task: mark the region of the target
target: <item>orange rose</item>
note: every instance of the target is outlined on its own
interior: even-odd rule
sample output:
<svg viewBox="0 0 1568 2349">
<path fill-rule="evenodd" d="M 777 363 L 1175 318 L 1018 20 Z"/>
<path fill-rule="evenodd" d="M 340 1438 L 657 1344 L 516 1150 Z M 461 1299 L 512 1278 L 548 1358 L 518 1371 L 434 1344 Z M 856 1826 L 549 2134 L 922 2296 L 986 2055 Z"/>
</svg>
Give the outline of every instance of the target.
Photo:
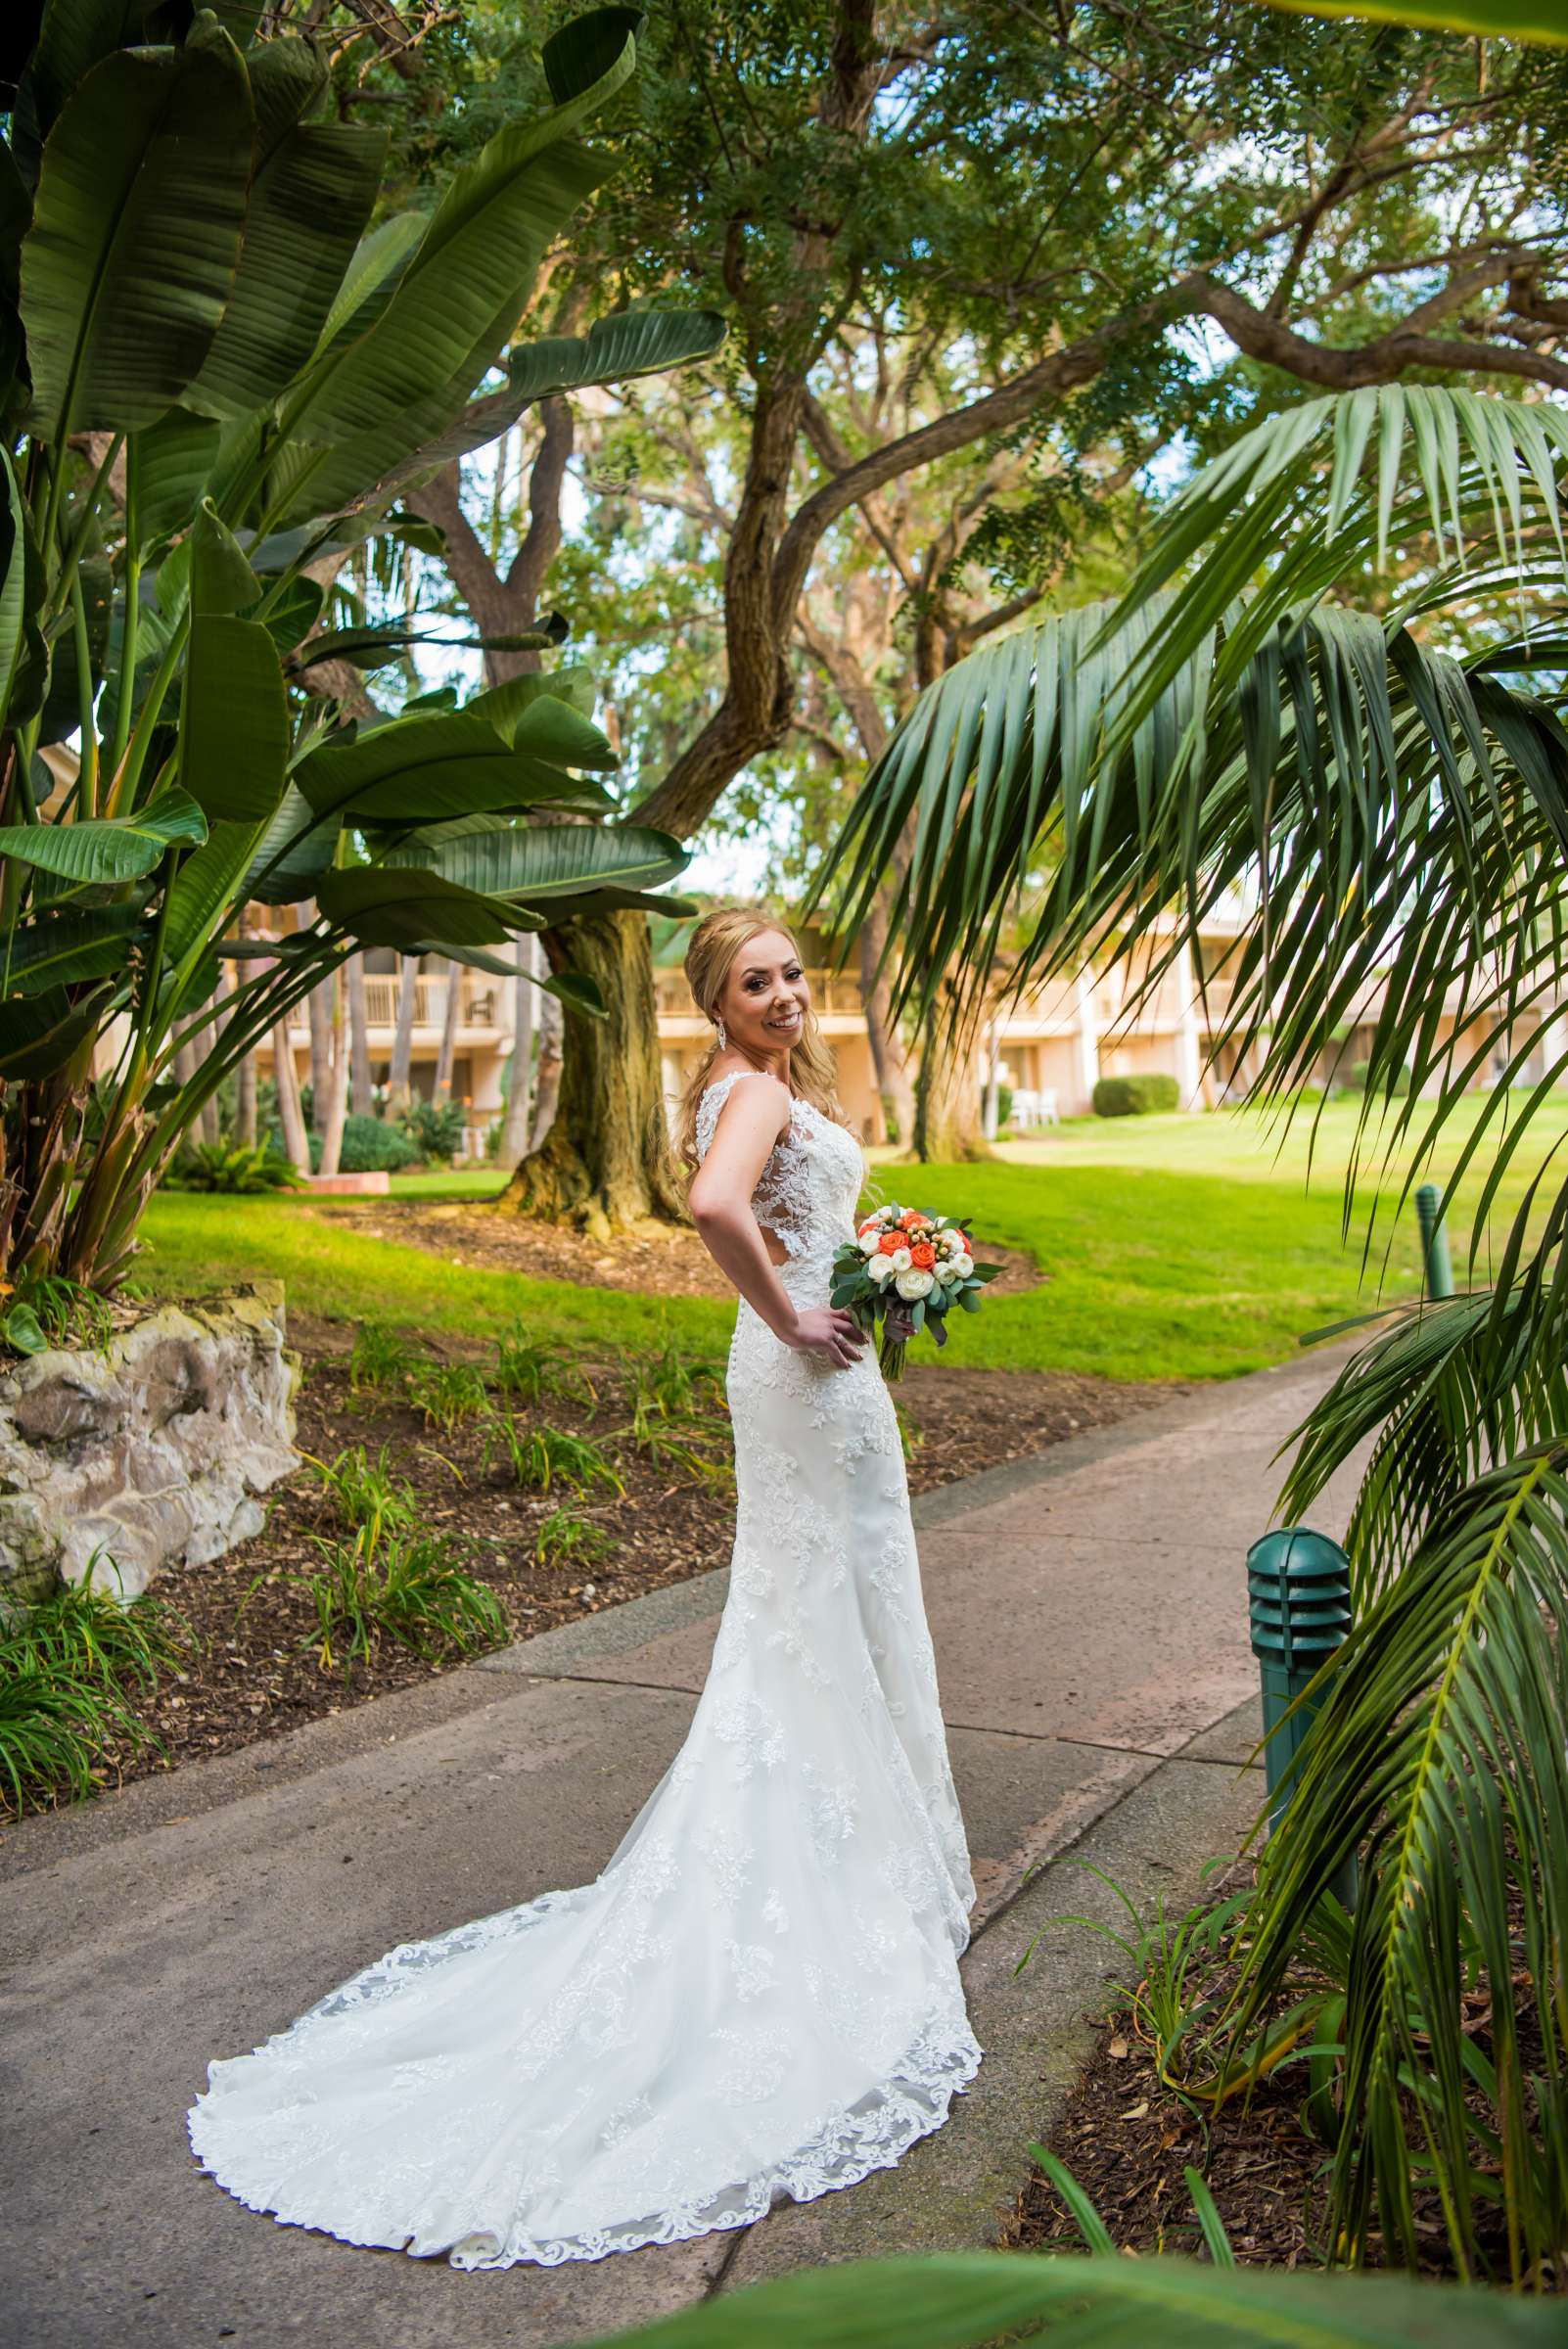
<svg viewBox="0 0 1568 2349">
<path fill-rule="evenodd" d="M 927 1220 L 920 1211 L 911 1209 L 903 1212 L 899 1220 L 900 1225 L 905 1229 L 924 1224 Z"/>
<path fill-rule="evenodd" d="M 904 1234 L 896 1228 L 883 1233 L 879 1246 L 879 1253 L 891 1255 L 897 1253 L 899 1249 L 904 1245 Z"/>
<path fill-rule="evenodd" d="M 913 1245 L 910 1251 L 912 1268 L 927 1270 L 932 1269 L 936 1263 L 936 1250 L 930 1243 L 921 1241 Z"/>
</svg>

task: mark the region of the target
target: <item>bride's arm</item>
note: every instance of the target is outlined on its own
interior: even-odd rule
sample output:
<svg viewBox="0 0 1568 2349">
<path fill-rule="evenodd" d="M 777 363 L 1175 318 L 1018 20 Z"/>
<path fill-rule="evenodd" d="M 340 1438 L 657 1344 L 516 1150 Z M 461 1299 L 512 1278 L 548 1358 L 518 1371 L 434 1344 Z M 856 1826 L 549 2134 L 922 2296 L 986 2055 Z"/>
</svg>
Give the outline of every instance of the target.
<svg viewBox="0 0 1568 2349">
<path fill-rule="evenodd" d="M 751 1201 L 762 1170 L 790 1116 L 790 1094 L 779 1082 L 753 1080 L 735 1086 L 721 1107 L 709 1150 L 691 1182 L 687 1202 L 699 1234 L 715 1262 L 776 1337 L 789 1346 L 819 1353 L 843 1366 L 857 1359 L 863 1342 L 859 1329 L 846 1311 L 826 1307 L 799 1310 L 790 1299 L 769 1257 Z"/>
</svg>

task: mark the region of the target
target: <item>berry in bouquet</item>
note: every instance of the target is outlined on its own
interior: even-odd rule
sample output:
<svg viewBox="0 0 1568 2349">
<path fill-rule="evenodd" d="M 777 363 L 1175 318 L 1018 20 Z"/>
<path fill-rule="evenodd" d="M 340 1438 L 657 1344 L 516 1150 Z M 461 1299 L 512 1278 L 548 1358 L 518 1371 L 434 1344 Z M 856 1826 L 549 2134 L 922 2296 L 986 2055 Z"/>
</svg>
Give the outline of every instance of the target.
<svg viewBox="0 0 1568 2349">
<path fill-rule="evenodd" d="M 890 1383 L 901 1377 L 907 1344 L 921 1331 L 929 1332 L 940 1349 L 946 1341 L 945 1316 L 955 1304 L 967 1312 L 979 1312 L 982 1289 L 1002 1267 L 975 1260 L 968 1229 L 960 1221 L 891 1203 L 878 1209 L 860 1222 L 854 1241 L 842 1244 L 834 1258 L 831 1305 L 849 1311 L 868 1337 L 881 1328 L 879 1361 Z"/>
</svg>

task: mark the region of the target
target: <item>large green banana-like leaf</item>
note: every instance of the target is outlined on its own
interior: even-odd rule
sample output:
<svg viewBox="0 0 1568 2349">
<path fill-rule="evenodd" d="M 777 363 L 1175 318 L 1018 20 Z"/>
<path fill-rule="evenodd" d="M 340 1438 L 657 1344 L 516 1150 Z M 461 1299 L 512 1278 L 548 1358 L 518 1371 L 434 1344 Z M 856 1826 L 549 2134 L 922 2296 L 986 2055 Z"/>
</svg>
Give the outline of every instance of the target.
<svg viewBox="0 0 1568 2349">
<path fill-rule="evenodd" d="M 15 1082 L 50 1075 L 64 1067 L 105 1020 L 110 990 L 99 984 L 73 1002 L 64 986 L 34 996 L 0 999 L 0 1078 Z"/>
<path fill-rule="evenodd" d="M 427 227 L 424 213 L 408 211 L 391 215 L 362 237 L 353 253 L 324 322 L 312 357 L 319 359 L 346 346 L 368 331 L 382 314 Z"/>
<path fill-rule="evenodd" d="M 180 739 L 180 771 L 184 787 L 210 817 L 252 822 L 267 819 L 277 809 L 284 790 L 289 732 L 287 696 L 276 647 L 265 625 L 226 614 L 199 615 L 192 622 L 186 670 L 184 711 Z"/>
<path fill-rule="evenodd" d="M 509 742 L 513 741 L 518 724 L 529 705 L 545 695 L 567 704 L 585 717 L 591 717 L 598 694 L 592 671 L 584 666 L 568 665 L 547 672 L 524 674 L 472 696 L 463 706 L 466 714 L 483 716 Z"/>
<path fill-rule="evenodd" d="M 9 144 L 0 137 L 0 417 L 6 417 L 24 404 L 26 392 L 24 342 L 20 310 L 20 249 L 31 211 L 31 199 Z"/>
<path fill-rule="evenodd" d="M 253 823 L 226 821 L 216 823 L 205 845 L 182 862 L 168 893 L 162 945 L 165 962 L 173 968 L 185 962 L 202 942 L 224 931 L 236 905 L 244 901 L 240 885 L 254 853 L 261 827 Z"/>
<path fill-rule="evenodd" d="M 421 446 L 412 459 L 389 473 L 382 488 L 429 479 L 446 464 L 484 446 L 516 422 L 526 409 L 552 393 L 590 385 L 615 383 L 702 361 L 718 348 L 728 329 L 716 312 L 650 309 L 614 314 L 596 324 L 584 338 L 552 337 L 519 346 L 507 355 L 508 386 L 471 400 L 451 427 Z"/>
<path fill-rule="evenodd" d="M 31 716 L 41 701 L 47 672 L 47 653 L 36 616 L 44 593 L 43 572 L 10 454 L 0 447 L 0 719 L 16 727 Z"/>
<path fill-rule="evenodd" d="M 316 899 L 325 917 L 350 931 L 362 943 L 413 951 L 415 940 L 435 939 L 463 945 L 498 944 L 526 925 L 515 918 L 511 908 L 453 883 L 433 870 L 373 867 L 339 869 L 321 877 Z"/>
<path fill-rule="evenodd" d="M 1535 41 L 1559 45 L 1568 44 L 1568 19 L 1559 0 L 1266 0 L 1268 6 L 1300 14 L 1389 23 L 1426 29 L 1443 29 L 1488 37 Z"/>
<path fill-rule="evenodd" d="M 18 158 L 29 183 L 36 183 L 43 142 L 70 96 L 97 64 L 115 52 L 148 40 L 147 10 L 140 0 L 54 0 L 54 4 L 34 9 L 38 31 L 19 79 L 13 126 Z"/>
<path fill-rule="evenodd" d="M 684 870 L 692 853 L 670 835 L 630 825 L 558 825 L 512 827 L 484 818 L 417 834 L 385 855 L 388 865 L 425 864 L 453 881 L 487 897 L 524 898 L 530 902 L 576 896 L 585 887 L 614 883 L 655 886 Z"/>
<path fill-rule="evenodd" d="M 326 745 L 303 760 L 295 773 L 297 786 L 318 813 L 346 813 L 375 822 L 428 823 L 486 811 L 518 810 L 532 805 L 570 802 L 578 794 L 577 780 L 551 759 L 507 746 L 485 720 L 460 712 L 447 714 L 417 714 L 391 722 L 345 746 Z M 562 703 L 553 706 L 579 728 L 587 723 Z M 551 732 L 551 742 L 566 742 L 566 729 L 558 721 Z"/>
<path fill-rule="evenodd" d="M 176 406 L 147 428 L 129 435 L 126 445 L 127 524 L 134 528 L 139 557 L 158 541 L 187 528 L 214 472 L 221 431 L 216 421 Z"/>
<path fill-rule="evenodd" d="M 844 2261 L 722 2294 L 633 2331 L 597 2336 L 590 2349 L 985 2349 L 998 2339 L 1040 2338 L 1061 2349 L 1545 2349 L 1560 2333 L 1558 2305 L 1386 2277 L 1333 2277 L 1208 2266 L 1195 2261 L 976 2252 Z"/>
<path fill-rule="evenodd" d="M 536 120 L 504 128 L 455 180 L 401 273 L 384 312 L 368 331 L 323 356 L 286 409 L 290 446 L 276 469 L 272 487 L 275 517 L 284 522 L 336 510 L 379 482 L 411 452 L 449 426 L 478 378 L 499 350 L 523 309 L 547 246 L 612 168 L 610 160 L 582 148 L 573 135 L 629 76 L 635 46 L 627 34 L 605 74 Z"/>
<path fill-rule="evenodd" d="M 112 906 L 107 908 L 60 913 L 22 924 L 10 938 L 7 956 L 0 958 L 0 991 L 27 996 L 42 994 L 79 980 L 100 977 L 124 969 L 129 944 L 143 921 L 139 907 Z"/>
<path fill-rule="evenodd" d="M 45 145 L 32 223 L 22 248 L 22 310 L 33 386 L 31 424 L 36 435 L 58 445 L 71 429 L 132 430 L 153 423 L 177 399 L 207 359 L 230 288 L 240 253 L 254 118 L 246 69 L 226 32 L 199 24 L 182 48 L 127 48 L 102 59 L 66 102 Z"/>
<path fill-rule="evenodd" d="M 327 69 L 309 43 L 285 37 L 262 44 L 247 58 L 256 115 L 255 149 L 238 273 L 208 357 L 183 396 L 185 405 L 219 416 L 237 416 L 270 399 L 301 370 L 311 355 L 374 205 L 386 154 L 386 133 L 364 125 L 300 119 L 327 82 Z"/>
<path fill-rule="evenodd" d="M 299 902 L 314 896 L 319 877 L 334 864 L 343 819 L 336 813 L 315 821 L 309 805 L 292 781 L 254 851 L 242 893 L 245 898 L 275 905 Z"/>
<path fill-rule="evenodd" d="M 69 824 L 38 823 L 0 827 L 0 855 L 79 884 L 103 884 L 134 879 L 156 868 L 171 843 L 200 843 L 207 837 L 207 822 L 199 806 L 183 792 L 171 790 L 133 817 L 84 820 Z"/>
</svg>

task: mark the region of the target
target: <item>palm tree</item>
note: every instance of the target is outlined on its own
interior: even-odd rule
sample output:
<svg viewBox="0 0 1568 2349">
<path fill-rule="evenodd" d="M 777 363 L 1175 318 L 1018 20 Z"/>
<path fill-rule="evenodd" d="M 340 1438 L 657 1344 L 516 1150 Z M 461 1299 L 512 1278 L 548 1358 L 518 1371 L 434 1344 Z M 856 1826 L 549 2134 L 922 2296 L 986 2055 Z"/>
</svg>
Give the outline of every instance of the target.
<svg viewBox="0 0 1568 2349">
<path fill-rule="evenodd" d="M 1564 984 L 1564 865 L 1568 852 L 1568 571 L 1560 501 L 1568 422 L 1561 408 L 1451 391 L 1382 388 L 1311 402 L 1258 426 L 1179 494 L 1119 606 L 1059 614 L 963 661 L 917 703 L 865 782 L 817 892 L 840 880 L 835 923 L 851 936 L 910 822 L 917 846 L 897 912 L 896 1008 L 927 1013 L 937 972 L 961 968 L 972 995 L 995 969 L 1003 921 L 1029 912 L 1005 984 L 1069 973 L 1107 941 L 1141 1003 L 1219 901 L 1251 892 L 1226 997 L 1210 996 L 1212 1050 L 1256 1048 L 1259 1097 L 1288 1121 L 1343 1021 L 1369 1017 L 1372 1036 L 1344 1205 L 1348 1227 L 1359 1165 L 1409 1157 L 1403 1196 L 1473 1082 L 1499 1058 L 1505 1075 L 1463 1140 L 1441 1206 L 1489 1142 L 1471 1256 L 1503 1174 L 1568 1060 L 1560 1047 L 1525 1092 L 1512 1088 Z M 1416 2259 L 1411 2164 L 1440 2188 L 1461 2273 L 1483 2269 L 1482 2215 L 1501 2204 L 1511 2279 L 1536 2281 L 1568 2242 L 1568 1189 L 1545 1149 L 1490 1284 L 1386 1316 L 1303 1424 L 1281 1505 L 1297 1513 L 1367 1437 L 1375 1444 L 1350 1523 L 1357 1627 L 1332 1666 L 1292 1802 L 1268 1848 L 1237 2006 L 1253 2022 L 1338 1868 L 1357 1850 L 1364 1871 L 1347 1979 L 1333 2236 L 1340 2255 L 1358 2259 L 1379 2231 L 1391 2257 Z M 1461 1983 L 1491 1995 L 1487 2032 L 1465 2031 Z"/>
</svg>

